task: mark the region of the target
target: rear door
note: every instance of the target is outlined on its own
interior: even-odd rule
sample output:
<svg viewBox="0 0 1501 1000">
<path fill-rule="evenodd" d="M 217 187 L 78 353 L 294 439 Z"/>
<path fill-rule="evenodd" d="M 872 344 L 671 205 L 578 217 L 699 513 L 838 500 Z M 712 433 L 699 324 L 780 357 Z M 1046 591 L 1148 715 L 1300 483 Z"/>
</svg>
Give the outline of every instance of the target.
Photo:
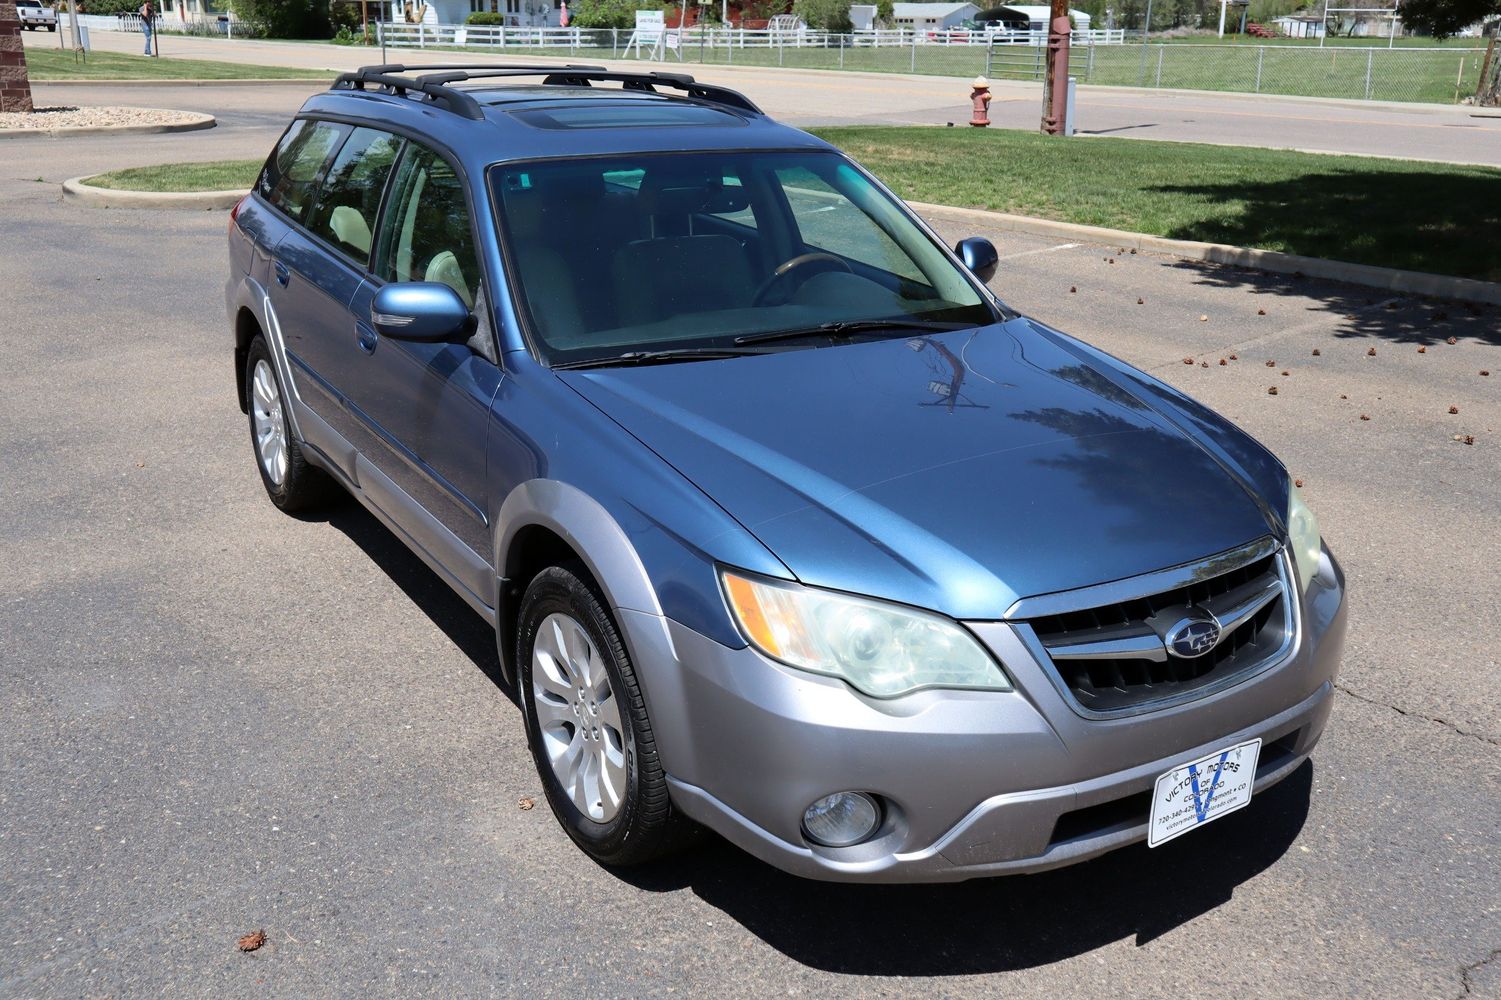
<svg viewBox="0 0 1501 1000">
<path fill-rule="evenodd" d="M 350 324 L 347 305 L 363 274 L 348 276 L 348 269 L 320 250 L 301 228 L 332 158 L 350 131 L 349 125 L 300 119 L 292 125 L 262 176 L 257 190 L 276 210 L 284 223 L 269 249 L 269 273 L 265 282 L 269 303 L 267 319 L 270 334 L 283 350 L 294 397 L 331 427 L 339 428 L 340 398 L 314 361 L 319 353 L 318 343 Z M 348 470 L 347 449 L 334 447 L 313 427 L 303 427 L 303 434 Z"/>
</svg>

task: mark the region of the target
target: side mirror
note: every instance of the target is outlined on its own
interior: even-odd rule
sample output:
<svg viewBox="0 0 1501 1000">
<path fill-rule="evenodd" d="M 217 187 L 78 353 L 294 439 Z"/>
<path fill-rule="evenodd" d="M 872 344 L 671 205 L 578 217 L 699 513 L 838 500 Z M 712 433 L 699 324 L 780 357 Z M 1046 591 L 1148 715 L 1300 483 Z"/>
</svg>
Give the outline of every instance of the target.
<svg viewBox="0 0 1501 1000">
<path fill-rule="evenodd" d="M 955 252 L 967 268 L 983 282 L 989 282 L 994 275 L 999 261 L 997 250 L 988 239 L 981 237 L 971 237 L 960 241 L 955 247 Z"/>
<path fill-rule="evenodd" d="M 469 308 L 450 286 L 437 282 L 407 282 L 388 284 L 375 294 L 371 307 L 371 322 L 377 333 L 393 339 L 422 342 L 443 342 L 472 332 L 474 320 Z"/>
</svg>

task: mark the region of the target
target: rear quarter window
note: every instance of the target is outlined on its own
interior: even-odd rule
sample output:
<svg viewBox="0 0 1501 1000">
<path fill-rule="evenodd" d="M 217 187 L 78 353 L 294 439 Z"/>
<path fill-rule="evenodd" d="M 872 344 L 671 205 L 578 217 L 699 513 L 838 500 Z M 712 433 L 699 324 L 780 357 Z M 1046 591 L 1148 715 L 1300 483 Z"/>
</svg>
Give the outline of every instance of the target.
<svg viewBox="0 0 1501 1000">
<path fill-rule="evenodd" d="M 315 184 L 320 171 L 347 130 L 345 126 L 303 119 L 293 123 L 268 161 L 257 183 L 257 192 L 270 203 L 300 222 L 304 212 L 316 193 Z"/>
</svg>

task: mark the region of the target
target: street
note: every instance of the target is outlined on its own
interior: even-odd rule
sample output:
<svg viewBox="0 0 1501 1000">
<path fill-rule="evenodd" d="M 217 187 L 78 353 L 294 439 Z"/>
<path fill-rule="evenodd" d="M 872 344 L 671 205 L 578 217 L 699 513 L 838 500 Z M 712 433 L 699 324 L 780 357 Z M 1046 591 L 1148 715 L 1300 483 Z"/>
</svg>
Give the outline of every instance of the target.
<svg viewBox="0 0 1501 1000">
<path fill-rule="evenodd" d="M 89 209 L 60 202 L 62 179 L 119 166 L 264 154 L 311 85 L 114 88 L 116 102 L 216 112 L 219 128 L 181 135 L 5 140 L 0 184 L 0 622 L 0 996 L 823 996 L 1501 998 L 1501 707 L 1497 701 L 1501 511 L 1501 311 L 997 232 L 1002 261 L 993 285 L 1011 305 L 1133 362 L 1236 420 L 1286 461 L 1349 576 L 1350 634 L 1333 720 L 1310 764 L 1235 815 L 1153 851 L 1138 845 L 1069 870 L 943 887 L 850 887 L 796 881 L 715 840 L 685 858 L 631 871 L 605 871 L 577 851 L 550 816 L 485 624 L 356 503 L 300 520 L 279 514 L 264 496 L 235 394 L 222 292 L 226 268 L 224 213 Z M 38 87 L 41 102 L 99 102 L 110 87 Z M 757 100 L 792 102 L 792 82 L 761 80 Z M 268 944 L 244 955 L 235 940 L 263 927 Z M 804 99 L 806 121 L 839 118 Z M 938 222 L 946 240 L 977 234 Z"/>
</svg>

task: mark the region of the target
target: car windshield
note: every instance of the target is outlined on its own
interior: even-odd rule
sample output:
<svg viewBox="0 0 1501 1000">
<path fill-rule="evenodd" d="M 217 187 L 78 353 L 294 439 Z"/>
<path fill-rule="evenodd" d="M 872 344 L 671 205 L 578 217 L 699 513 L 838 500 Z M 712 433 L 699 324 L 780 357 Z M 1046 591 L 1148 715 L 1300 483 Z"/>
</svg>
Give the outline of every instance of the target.
<svg viewBox="0 0 1501 1000">
<path fill-rule="evenodd" d="M 969 279 L 899 206 L 846 160 L 834 152 L 730 152 L 682 154 L 643 154 L 499 165 L 489 175 L 501 212 L 506 248 L 537 350 L 549 364 L 576 364 L 650 352 L 651 359 L 710 357 L 703 349 L 755 343 L 756 354 L 860 337 L 905 335 L 913 325 L 965 327 L 993 323 L 997 317 Z"/>
</svg>

